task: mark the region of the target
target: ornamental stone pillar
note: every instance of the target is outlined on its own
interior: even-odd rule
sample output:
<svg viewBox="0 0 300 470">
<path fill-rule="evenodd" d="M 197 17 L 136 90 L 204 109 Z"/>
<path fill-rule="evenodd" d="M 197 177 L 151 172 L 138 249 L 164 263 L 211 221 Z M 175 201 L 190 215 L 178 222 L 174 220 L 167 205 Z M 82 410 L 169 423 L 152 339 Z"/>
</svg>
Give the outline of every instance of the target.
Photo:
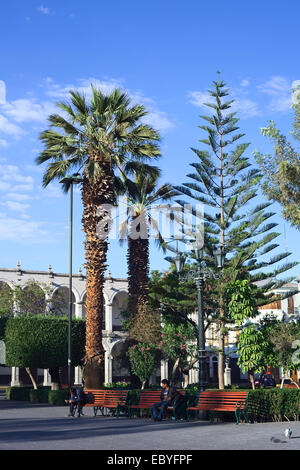
<svg viewBox="0 0 300 470">
<path fill-rule="evenodd" d="M 109 303 L 105 304 L 105 330 L 109 332 L 107 333 L 111 333 L 113 330 L 113 324 L 112 322 L 113 318 L 113 314 L 112 303 Z"/>
<path fill-rule="evenodd" d="M 49 373 L 49 370 L 48 369 L 44 369 L 44 377 L 43 386 L 51 386 L 51 377 Z"/>
<path fill-rule="evenodd" d="M 111 383 L 113 380 L 113 368 L 112 370 L 113 359 L 112 355 L 109 353 L 105 352 L 105 383 Z"/>
<path fill-rule="evenodd" d="M 166 379 L 168 379 L 168 359 L 162 359 L 161 362 L 161 380 Z"/>
<path fill-rule="evenodd" d="M 20 386 L 19 375 L 19 368 L 17 367 L 12 367 L 11 370 L 11 384 L 12 388 L 14 385 L 15 387 Z"/>
</svg>

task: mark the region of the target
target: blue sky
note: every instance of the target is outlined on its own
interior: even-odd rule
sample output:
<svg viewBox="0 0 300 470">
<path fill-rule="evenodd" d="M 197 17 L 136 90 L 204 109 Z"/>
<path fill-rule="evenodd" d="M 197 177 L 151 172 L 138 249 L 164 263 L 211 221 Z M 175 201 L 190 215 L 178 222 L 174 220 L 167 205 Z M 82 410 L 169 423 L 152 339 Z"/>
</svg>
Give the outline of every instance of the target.
<svg viewBox="0 0 300 470">
<path fill-rule="evenodd" d="M 197 127 L 200 123 L 199 114 L 205 113 L 202 104 L 207 98 L 207 91 L 218 70 L 230 88 L 240 120 L 240 128 L 246 135 L 244 140 L 251 143 L 248 152 L 250 156 L 255 149 L 271 153 L 271 145 L 259 130 L 272 120 L 287 134 L 292 126 L 291 91 L 294 82 L 300 79 L 298 28 L 300 7 L 296 0 L 292 0 L 284 5 L 280 2 L 241 2 L 236 0 L 208 2 L 193 0 L 184 3 L 174 0 L 143 2 L 134 0 L 106 2 L 91 0 L 84 2 L 64 0 L 35 1 L 34 0 L 1 2 L 0 13 L 1 58 L 0 91 L 0 235 L 1 247 L 0 266 L 13 268 L 19 260 L 23 269 L 47 270 L 49 263 L 55 272 L 66 272 L 68 268 L 68 220 L 69 198 L 62 194 L 58 185 L 52 185 L 45 190 L 41 188 L 42 168 L 36 166 L 34 161 L 40 150 L 39 133 L 47 127 L 46 118 L 55 108 L 55 101 L 67 97 L 69 88 L 77 88 L 87 94 L 91 82 L 108 91 L 117 86 L 124 88 L 134 100 L 144 103 L 149 111 L 148 121 L 162 133 L 161 149 L 163 156 L 159 163 L 162 170 L 162 182 L 182 183 L 187 180 L 185 176 L 190 171 L 189 164 L 195 160 L 191 147 L 200 147 L 198 140 L 204 137 Z M 279 225 L 281 249 L 293 252 L 290 259 L 297 261 L 299 233 L 280 217 L 280 206 L 274 205 L 275 220 Z M 74 273 L 84 262 L 83 237 L 81 230 L 81 208 L 80 194 L 76 191 L 74 201 Z M 110 245 L 108 260 L 113 277 L 126 277 L 126 244 L 121 248 L 114 240 Z M 168 267 L 160 252 L 153 246 L 151 252 L 151 269 Z M 298 266 L 291 271 L 291 275 L 298 275 L 300 270 Z"/>
</svg>

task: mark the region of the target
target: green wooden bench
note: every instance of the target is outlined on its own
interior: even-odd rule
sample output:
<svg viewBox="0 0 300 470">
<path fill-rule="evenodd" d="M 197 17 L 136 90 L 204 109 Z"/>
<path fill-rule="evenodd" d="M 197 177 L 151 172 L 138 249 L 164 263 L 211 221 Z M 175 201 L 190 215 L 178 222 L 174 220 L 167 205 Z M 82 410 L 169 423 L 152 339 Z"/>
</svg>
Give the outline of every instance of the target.
<svg viewBox="0 0 300 470">
<path fill-rule="evenodd" d="M 126 411 L 126 404 L 128 397 L 128 391 L 124 390 L 111 390 L 107 389 L 95 390 L 90 390 L 86 389 L 84 393 L 88 395 L 88 402 L 83 406 L 88 407 L 93 407 L 95 418 L 99 409 L 104 417 L 104 410 L 105 408 L 114 410 L 116 417 L 119 417 L 121 411 Z"/>
<path fill-rule="evenodd" d="M 137 398 L 137 403 L 132 403 L 128 405 L 128 414 L 130 418 L 136 411 L 139 416 L 140 414 L 140 410 L 144 409 L 148 411 L 148 415 L 152 414 L 152 405 L 155 403 L 160 402 L 160 398 L 162 390 L 142 390 Z M 173 418 L 176 419 L 177 415 L 178 408 L 175 400 L 174 406 L 168 406 L 167 410 L 172 411 Z M 185 391 L 179 391 L 180 395 L 184 395 Z"/>
<path fill-rule="evenodd" d="M 236 424 L 239 424 L 241 416 L 242 418 L 243 416 L 247 423 L 249 422 L 248 415 L 248 404 L 249 392 L 245 391 L 211 391 L 207 390 L 200 393 L 196 404 L 191 405 L 189 401 L 187 402 L 186 411 L 186 420 L 189 421 L 191 411 L 196 412 L 202 410 L 209 410 L 211 422 L 215 421 L 214 420 L 215 413 L 220 412 L 235 412 Z"/>
</svg>

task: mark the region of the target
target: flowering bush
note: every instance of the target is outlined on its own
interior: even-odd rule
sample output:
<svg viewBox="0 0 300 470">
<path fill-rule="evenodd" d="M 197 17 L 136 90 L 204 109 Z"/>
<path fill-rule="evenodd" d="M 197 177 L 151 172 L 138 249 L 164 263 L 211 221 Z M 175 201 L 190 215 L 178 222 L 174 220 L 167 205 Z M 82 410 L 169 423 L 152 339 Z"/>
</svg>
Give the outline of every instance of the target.
<svg viewBox="0 0 300 470">
<path fill-rule="evenodd" d="M 179 359 L 182 366 L 184 367 L 188 366 L 189 359 L 195 356 L 197 348 L 195 341 L 194 329 L 193 329 L 192 325 L 175 325 L 170 323 L 166 323 L 162 330 L 160 344 L 162 351 L 163 349 L 169 358 L 175 361 Z"/>
<path fill-rule="evenodd" d="M 156 367 L 155 360 L 156 348 L 152 345 L 148 345 L 144 343 L 138 343 L 129 348 L 128 354 L 132 371 L 140 380 L 142 383 L 142 390 L 144 387 L 146 382 L 154 372 Z"/>
<path fill-rule="evenodd" d="M 113 389 L 123 389 L 128 388 L 131 384 L 131 382 L 124 379 L 123 381 L 119 381 L 115 382 L 107 383 L 104 384 L 104 388 Z"/>
</svg>

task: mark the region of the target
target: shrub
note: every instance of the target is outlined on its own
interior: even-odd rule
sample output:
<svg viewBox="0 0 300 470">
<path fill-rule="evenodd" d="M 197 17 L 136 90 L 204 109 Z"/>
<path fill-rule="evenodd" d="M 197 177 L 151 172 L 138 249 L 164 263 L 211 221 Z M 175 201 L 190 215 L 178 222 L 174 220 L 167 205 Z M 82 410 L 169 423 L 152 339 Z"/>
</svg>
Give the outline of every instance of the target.
<svg viewBox="0 0 300 470">
<path fill-rule="evenodd" d="M 48 403 L 48 398 L 50 387 L 41 387 L 43 388 L 39 388 L 36 390 L 30 390 L 29 395 L 29 401 L 32 403 Z"/>
<path fill-rule="evenodd" d="M 155 370 L 156 366 L 155 361 L 156 349 L 153 345 L 149 345 L 142 343 L 138 343 L 129 348 L 128 353 L 129 358 L 132 371 L 140 380 L 142 383 L 142 388 L 144 388 L 146 382 Z"/>
<path fill-rule="evenodd" d="M 276 389 L 272 389 L 266 390 L 262 389 L 250 391 L 249 398 L 249 414 L 255 422 L 276 421 L 295 420 L 299 420 L 300 412 L 300 389 Z"/>
<path fill-rule="evenodd" d="M 6 357 L 6 363 L 8 366 L 27 367 L 34 367 L 47 369 L 54 368 L 67 364 L 68 339 L 68 319 L 63 317 L 46 316 L 40 315 L 32 316 L 26 315 L 24 316 L 12 317 L 7 320 L 5 331 Z M 85 337 L 85 321 L 73 318 L 72 325 L 72 365 L 76 366 L 79 365 L 84 355 Z"/>
<path fill-rule="evenodd" d="M 6 390 L 6 396 L 7 400 L 25 401 L 29 401 L 30 392 L 32 388 L 28 386 L 23 386 L 25 387 L 7 387 Z"/>
<path fill-rule="evenodd" d="M 58 406 L 65 405 L 65 400 L 68 400 L 69 398 L 69 394 L 68 389 L 64 389 L 60 390 L 49 390 L 48 395 L 48 402 L 49 404 Z"/>
</svg>

